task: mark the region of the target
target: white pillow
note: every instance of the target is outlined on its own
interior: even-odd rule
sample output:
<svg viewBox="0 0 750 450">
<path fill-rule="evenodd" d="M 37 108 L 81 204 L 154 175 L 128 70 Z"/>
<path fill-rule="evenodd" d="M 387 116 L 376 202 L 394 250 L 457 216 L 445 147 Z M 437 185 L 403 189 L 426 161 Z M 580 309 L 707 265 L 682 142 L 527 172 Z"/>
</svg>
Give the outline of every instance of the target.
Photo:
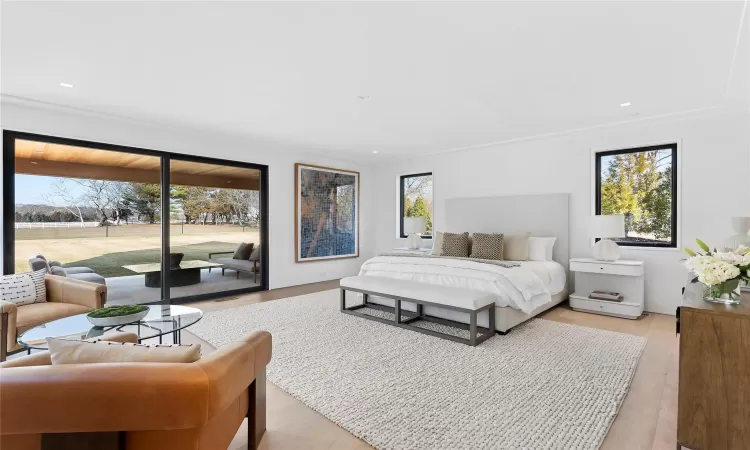
<svg viewBox="0 0 750 450">
<path fill-rule="evenodd" d="M 534 261 L 553 261 L 553 249 L 556 238 L 554 237 L 529 237 L 529 260 Z"/>
<path fill-rule="evenodd" d="M 433 238 L 433 245 L 432 249 L 431 254 L 437 256 L 442 255 L 443 239 L 443 232 L 435 232 Z"/>
<path fill-rule="evenodd" d="M 38 271 L 0 276 L 0 300 L 14 303 L 19 306 L 35 303 L 46 302 L 46 287 L 44 278 L 47 272 L 45 268 Z"/>
</svg>

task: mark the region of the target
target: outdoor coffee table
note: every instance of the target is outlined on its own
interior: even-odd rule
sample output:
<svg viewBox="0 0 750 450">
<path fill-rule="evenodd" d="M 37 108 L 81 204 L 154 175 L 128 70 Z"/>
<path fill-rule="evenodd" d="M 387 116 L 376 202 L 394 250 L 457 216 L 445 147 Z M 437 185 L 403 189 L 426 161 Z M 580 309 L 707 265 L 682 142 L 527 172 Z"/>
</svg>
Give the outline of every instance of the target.
<svg viewBox="0 0 750 450">
<path fill-rule="evenodd" d="M 221 267 L 221 264 L 199 260 L 189 260 L 187 261 L 182 261 L 178 267 L 170 268 L 170 277 L 171 287 L 177 287 L 191 285 L 200 283 L 201 279 L 201 269 L 206 268 Z M 137 273 L 141 273 L 145 275 L 145 287 L 161 287 L 161 263 L 151 263 L 149 264 L 127 265 L 122 267 Z"/>
<path fill-rule="evenodd" d="M 95 326 L 88 321 L 85 314 L 76 315 L 52 321 L 28 330 L 18 337 L 18 343 L 28 349 L 47 349 L 46 338 L 51 337 L 78 340 L 100 337 L 106 334 L 120 332 L 129 332 L 137 334 L 139 343 L 143 340 L 158 337 L 161 344 L 163 335 L 172 334 L 172 343 L 180 343 L 181 338 L 180 331 L 198 322 L 203 316 L 202 311 L 196 308 L 179 305 L 150 305 L 148 314 L 138 322 L 124 325 L 101 327 Z"/>
</svg>

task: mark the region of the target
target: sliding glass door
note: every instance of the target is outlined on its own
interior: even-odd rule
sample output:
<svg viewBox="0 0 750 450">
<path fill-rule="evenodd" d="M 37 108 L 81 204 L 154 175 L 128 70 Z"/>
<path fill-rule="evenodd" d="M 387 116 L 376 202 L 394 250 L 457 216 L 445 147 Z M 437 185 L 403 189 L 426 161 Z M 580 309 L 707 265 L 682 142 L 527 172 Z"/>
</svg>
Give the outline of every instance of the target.
<svg viewBox="0 0 750 450">
<path fill-rule="evenodd" d="M 170 246 L 172 263 L 177 268 L 177 261 L 181 261 L 180 268 L 172 270 L 170 298 L 175 299 L 210 293 L 218 293 L 261 286 L 262 277 L 261 270 L 261 170 L 222 164 L 212 164 L 171 158 L 170 163 Z"/>
<path fill-rule="evenodd" d="M 24 272 L 43 269 L 52 274 L 107 285 L 107 304 L 171 303 L 265 289 L 267 285 L 267 250 L 263 246 L 265 234 L 265 167 L 205 158 L 185 157 L 154 151 L 4 131 L 3 153 L 3 211 L 4 273 Z"/>
</svg>

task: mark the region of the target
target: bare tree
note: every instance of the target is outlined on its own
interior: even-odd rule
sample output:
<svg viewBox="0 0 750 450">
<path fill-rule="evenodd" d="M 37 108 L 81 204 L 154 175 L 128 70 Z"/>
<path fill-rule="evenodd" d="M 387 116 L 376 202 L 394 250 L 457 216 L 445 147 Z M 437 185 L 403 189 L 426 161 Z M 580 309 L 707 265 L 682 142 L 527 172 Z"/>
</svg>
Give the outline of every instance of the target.
<svg viewBox="0 0 750 450">
<path fill-rule="evenodd" d="M 44 201 L 52 206 L 63 208 L 78 218 L 83 227 L 84 219 L 84 215 L 81 209 L 81 205 L 84 201 L 81 196 L 77 196 L 70 191 L 65 185 L 65 179 L 58 179 L 52 186 L 53 192 L 42 195 Z"/>
</svg>

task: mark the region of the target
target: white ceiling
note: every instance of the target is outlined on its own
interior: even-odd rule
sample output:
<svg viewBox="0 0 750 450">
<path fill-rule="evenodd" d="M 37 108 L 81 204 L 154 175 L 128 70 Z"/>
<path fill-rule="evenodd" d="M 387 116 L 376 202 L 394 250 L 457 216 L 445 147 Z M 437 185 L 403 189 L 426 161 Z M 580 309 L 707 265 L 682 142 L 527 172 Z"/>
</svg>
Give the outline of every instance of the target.
<svg viewBox="0 0 750 450">
<path fill-rule="evenodd" d="M 556 2 L 438 3 L 181 3 L 3 2 L 2 21 L 2 94 L 167 124 L 196 127 L 336 152 L 396 154 L 425 154 L 720 105 L 748 99 L 750 72 L 748 19 L 739 33 L 744 2 Z M 72 90 L 59 86 L 60 81 L 74 84 Z"/>
</svg>

